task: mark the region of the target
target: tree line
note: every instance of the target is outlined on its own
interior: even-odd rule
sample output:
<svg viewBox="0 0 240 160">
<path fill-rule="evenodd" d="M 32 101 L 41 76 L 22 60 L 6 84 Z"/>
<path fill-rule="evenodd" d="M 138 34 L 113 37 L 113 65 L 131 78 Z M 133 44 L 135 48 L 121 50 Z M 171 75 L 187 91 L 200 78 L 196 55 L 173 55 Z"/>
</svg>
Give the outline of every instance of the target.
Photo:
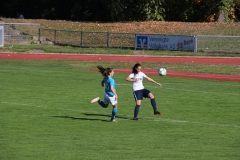
<svg viewBox="0 0 240 160">
<path fill-rule="evenodd" d="M 117 22 L 122 21 L 171 21 L 194 22 L 213 22 L 217 21 L 226 22 L 236 22 L 240 20 L 240 0 L 37 0 L 1 0 L 0 9 L 0 17 L 13 18 L 19 18 L 19 14 L 23 14 L 26 19 L 43 19 L 60 20 L 83 21 Z"/>
</svg>

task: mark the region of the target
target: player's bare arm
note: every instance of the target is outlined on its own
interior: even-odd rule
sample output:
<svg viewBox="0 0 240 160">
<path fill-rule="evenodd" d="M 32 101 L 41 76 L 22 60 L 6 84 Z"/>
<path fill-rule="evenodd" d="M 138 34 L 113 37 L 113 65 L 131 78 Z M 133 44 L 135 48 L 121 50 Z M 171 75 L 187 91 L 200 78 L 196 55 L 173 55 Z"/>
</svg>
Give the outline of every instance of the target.
<svg viewBox="0 0 240 160">
<path fill-rule="evenodd" d="M 101 84 L 103 88 L 104 86 L 104 82 L 102 80 Z"/>
<path fill-rule="evenodd" d="M 111 86 L 110 89 L 115 96 L 117 100 L 118 97 L 115 91 L 113 86 Z"/>
<path fill-rule="evenodd" d="M 146 76 L 146 79 L 151 82 L 152 82 L 161 87 L 163 86 L 159 83 L 155 81 L 151 78 Z"/>
<path fill-rule="evenodd" d="M 127 76 L 126 81 L 133 82 L 134 82 L 138 81 L 138 78 L 134 79 L 133 79 L 129 77 L 128 78 Z"/>
</svg>

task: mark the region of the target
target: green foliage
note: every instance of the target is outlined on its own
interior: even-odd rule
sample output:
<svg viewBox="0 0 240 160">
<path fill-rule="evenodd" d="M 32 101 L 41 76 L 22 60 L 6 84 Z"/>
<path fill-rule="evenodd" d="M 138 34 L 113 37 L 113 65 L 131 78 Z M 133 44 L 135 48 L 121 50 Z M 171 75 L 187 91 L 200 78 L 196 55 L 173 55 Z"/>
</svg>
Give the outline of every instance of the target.
<svg viewBox="0 0 240 160">
<path fill-rule="evenodd" d="M 137 21 L 156 20 L 164 20 L 164 9 L 162 3 L 163 0 L 149 0 L 151 1 L 145 0 L 131 0 L 127 1 L 121 0 L 114 1 L 116 0 L 111 0 L 111 3 L 108 8 L 109 9 L 111 13 L 111 17 L 113 21 Z"/>
<path fill-rule="evenodd" d="M 234 8 L 236 19 L 235 17 L 235 21 L 239 21 L 240 19 L 240 0 L 235 0 L 235 4 Z"/>
<path fill-rule="evenodd" d="M 157 20 L 164 21 L 165 19 L 165 9 L 163 7 L 163 0 L 162 1 L 156 0 L 150 0 L 146 2 L 144 8 L 145 13 L 147 18 L 145 19 L 148 20 Z"/>
<path fill-rule="evenodd" d="M 37 44 L 37 41 L 33 39 L 30 41 L 30 44 Z"/>
<path fill-rule="evenodd" d="M 224 12 L 225 22 L 238 21 L 239 15 L 239 0 L 127 0 L 89 0 L 67 1 L 65 0 L 56 2 L 51 0 L 47 1 L 29 1 L 27 5 L 22 5 L 26 3 L 24 0 L 14 1 L 3 0 L 0 6 L 0 16 L 7 17 L 17 18 L 20 13 L 24 14 L 25 18 L 33 18 L 56 19 L 80 21 L 102 21 L 106 22 L 111 21 L 151 21 L 155 20 L 162 21 L 186 21 L 190 22 L 209 21 L 216 21 L 220 12 Z"/>
<path fill-rule="evenodd" d="M 225 21 L 228 22 L 236 21 L 235 20 L 235 14 L 233 10 L 234 8 L 234 0 L 221 0 L 221 2 L 219 6 L 219 10 L 221 11 L 222 9 L 224 12 Z"/>
</svg>

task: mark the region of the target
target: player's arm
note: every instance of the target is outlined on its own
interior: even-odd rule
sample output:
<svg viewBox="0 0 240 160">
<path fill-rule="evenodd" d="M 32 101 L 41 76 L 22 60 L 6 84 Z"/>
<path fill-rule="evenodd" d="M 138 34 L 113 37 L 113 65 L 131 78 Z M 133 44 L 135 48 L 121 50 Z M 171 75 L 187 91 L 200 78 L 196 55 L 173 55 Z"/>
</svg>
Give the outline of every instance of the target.
<svg viewBox="0 0 240 160">
<path fill-rule="evenodd" d="M 104 87 L 104 81 L 101 82 L 102 87 Z"/>
<path fill-rule="evenodd" d="M 163 86 L 159 83 L 155 81 L 151 78 L 147 76 L 145 78 L 149 81 L 156 84 L 157 85 L 161 87 Z"/>
<path fill-rule="evenodd" d="M 110 87 L 111 92 L 115 95 L 116 99 L 118 98 L 118 97 L 115 91 L 113 86 Z"/>
<path fill-rule="evenodd" d="M 129 76 L 129 77 L 126 78 L 126 81 L 130 82 L 134 82 L 138 81 L 137 77 L 136 79 L 134 79 Z"/>
</svg>

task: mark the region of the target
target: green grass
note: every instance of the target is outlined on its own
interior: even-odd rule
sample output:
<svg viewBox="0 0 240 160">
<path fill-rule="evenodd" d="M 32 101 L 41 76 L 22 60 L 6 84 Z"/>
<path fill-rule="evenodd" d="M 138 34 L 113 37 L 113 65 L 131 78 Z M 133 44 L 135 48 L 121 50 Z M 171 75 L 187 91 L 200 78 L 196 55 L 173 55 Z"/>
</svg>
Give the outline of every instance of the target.
<svg viewBox="0 0 240 160">
<path fill-rule="evenodd" d="M 154 116 L 149 100 L 145 98 L 142 103 L 139 115 L 140 121 L 131 121 L 135 104 L 133 99 L 131 83 L 124 81 L 128 74 L 115 73 L 114 78 L 117 83 L 117 90 L 119 98 L 119 107 L 117 119 L 118 123 L 110 123 L 111 107 L 104 109 L 97 104 L 91 104 L 90 100 L 98 96 L 103 97 L 103 89 L 100 85 L 101 77 L 100 73 L 87 71 L 85 66 L 92 67 L 91 63 L 75 61 L 26 61 L 0 60 L 0 98 L 0 126 L 0 159 L 16 159 L 20 160 L 47 159 L 95 159 L 99 160 L 114 159 L 139 159 L 146 160 L 153 159 L 160 160 L 177 159 L 190 160 L 194 159 L 211 160 L 234 160 L 240 158 L 240 128 L 239 107 L 240 101 L 239 96 L 240 84 L 236 82 L 213 81 L 154 76 L 150 76 L 164 86 L 160 88 L 151 83 L 145 81 L 145 87 L 151 90 L 155 96 L 159 109 L 164 113 L 160 116 Z M 98 63 L 107 67 L 106 63 Z"/>
</svg>

